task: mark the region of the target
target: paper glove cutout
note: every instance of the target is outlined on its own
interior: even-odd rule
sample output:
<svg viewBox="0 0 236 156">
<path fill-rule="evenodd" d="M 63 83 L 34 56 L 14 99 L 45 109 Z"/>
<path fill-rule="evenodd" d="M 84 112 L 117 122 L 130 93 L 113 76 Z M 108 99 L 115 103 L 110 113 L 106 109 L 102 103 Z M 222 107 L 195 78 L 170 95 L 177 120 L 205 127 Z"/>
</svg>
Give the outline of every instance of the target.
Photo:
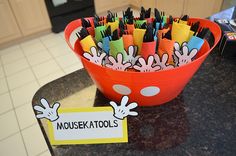
<svg viewBox="0 0 236 156">
<path fill-rule="evenodd" d="M 113 64 L 105 64 L 105 66 L 114 70 L 124 71 L 128 68 L 132 66 L 133 65 L 129 62 L 124 63 L 123 60 L 122 54 L 120 53 L 118 53 L 117 58 L 117 62 L 116 59 L 112 56 L 110 56 L 108 57 L 109 61 Z"/>
<path fill-rule="evenodd" d="M 42 98 L 40 101 L 43 106 L 44 107 L 40 106 L 36 105 L 37 106 L 32 107 L 37 111 L 42 113 L 36 115 L 36 118 L 41 119 L 41 118 L 45 118 L 51 121 L 51 122 L 55 121 L 59 118 L 58 113 L 59 112 L 57 112 L 60 105 L 59 103 L 54 103 L 52 107 L 50 107 L 50 106 L 46 99 Z"/>
<path fill-rule="evenodd" d="M 174 45 L 174 51 L 181 51 L 184 45 L 185 47 L 188 43 L 187 42 L 183 42 L 181 46 L 180 45 L 178 42 L 175 42 Z M 173 57 L 175 65 L 178 66 L 177 63 L 178 65 L 178 57 L 174 54 L 173 53 Z"/>
<path fill-rule="evenodd" d="M 175 42 L 174 45 L 174 50 L 176 51 L 180 51 L 182 48 L 188 44 L 187 42 L 183 42 L 181 46 L 180 45 L 178 42 Z"/>
<path fill-rule="evenodd" d="M 135 67 L 133 68 L 140 71 L 141 72 L 152 72 L 160 70 L 162 68 L 158 65 L 153 65 L 154 63 L 154 56 L 149 56 L 147 62 L 147 64 L 144 58 L 140 57 L 138 60 L 141 65 L 141 66 L 136 65 L 132 66 Z"/>
<path fill-rule="evenodd" d="M 89 61 L 94 63 L 98 65 L 102 65 L 104 57 L 106 56 L 106 53 L 102 53 L 100 54 L 95 47 L 91 47 L 90 50 L 90 52 L 93 54 L 87 53 L 89 52 L 85 52 L 84 51 L 83 56 L 89 60 Z"/>
<path fill-rule="evenodd" d="M 162 55 L 162 58 L 158 57 L 160 56 L 156 54 L 155 53 L 154 58 L 156 62 L 156 64 L 154 64 L 160 66 L 162 70 L 166 69 L 170 69 L 174 68 L 174 66 L 169 64 L 167 64 L 168 58 L 168 53 L 167 55 L 166 53 Z"/>
<path fill-rule="evenodd" d="M 133 116 L 137 116 L 138 114 L 138 113 L 134 111 L 129 111 L 132 109 L 137 107 L 138 105 L 137 103 L 133 102 L 126 106 L 127 102 L 128 104 L 128 98 L 129 100 L 128 96 L 123 96 L 121 101 L 121 105 L 119 106 L 113 101 L 110 102 L 110 104 L 113 108 L 114 112 L 113 116 L 118 119 L 122 120 L 129 115 Z"/>
<path fill-rule="evenodd" d="M 109 58 L 108 60 L 109 55 L 106 55 L 104 58 L 104 60 L 102 64 L 103 66 L 105 64 L 110 63 Z M 103 50 L 103 43 L 102 42 L 98 42 L 97 45 L 100 50 L 102 50 L 102 52 L 106 52 L 104 51 Z M 109 54 L 109 51 L 108 52 Z"/>
<path fill-rule="evenodd" d="M 103 43 L 102 42 L 98 42 L 97 45 L 99 49 L 102 49 L 103 47 Z"/>
<path fill-rule="evenodd" d="M 181 66 L 189 63 L 192 62 L 193 57 L 194 58 L 198 51 L 197 49 L 192 49 L 189 53 L 189 50 L 187 46 L 186 45 L 184 46 L 183 47 L 181 51 L 175 50 L 175 52 L 174 52 L 178 59 L 178 61 L 177 66 Z"/>
<path fill-rule="evenodd" d="M 129 62 L 133 65 L 131 66 L 135 65 L 135 64 L 140 56 L 138 55 L 137 54 L 138 51 L 136 46 L 130 46 L 128 47 L 127 56 L 127 61 L 125 62 Z"/>
</svg>

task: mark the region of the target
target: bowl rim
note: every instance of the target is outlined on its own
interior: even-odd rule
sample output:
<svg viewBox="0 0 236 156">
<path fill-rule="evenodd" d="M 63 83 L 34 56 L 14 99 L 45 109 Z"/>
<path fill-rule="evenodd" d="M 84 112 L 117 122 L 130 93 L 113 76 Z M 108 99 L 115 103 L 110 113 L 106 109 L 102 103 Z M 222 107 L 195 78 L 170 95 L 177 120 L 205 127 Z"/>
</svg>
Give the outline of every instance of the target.
<svg viewBox="0 0 236 156">
<path fill-rule="evenodd" d="M 208 19 L 196 18 L 188 18 L 191 20 L 198 20 L 210 22 L 216 26 L 219 31 L 220 35 L 220 37 L 216 38 L 214 35 L 215 39 L 214 45 L 209 49 L 209 50 L 199 57 L 191 62 L 187 64 L 170 69 L 160 70 L 159 71 L 145 72 L 127 71 L 122 71 L 114 70 L 110 68 L 104 67 L 106 66 L 101 66 L 93 63 L 86 59 L 81 55 L 76 52 L 75 52 L 70 43 L 69 40 L 67 40 L 65 36 L 67 31 L 70 27 L 71 24 L 77 21 L 80 21 L 80 17 L 79 19 L 74 20 L 69 23 L 66 27 L 64 31 L 64 37 L 68 45 L 75 54 L 78 55 L 82 62 L 82 64 L 84 60 L 87 64 L 88 63 L 95 65 L 100 68 L 110 71 L 123 73 L 136 74 L 153 73 L 158 73 L 170 71 L 174 70 L 179 69 L 179 70 L 187 66 L 189 66 L 195 63 L 201 59 L 207 56 L 216 46 L 220 40 L 221 36 L 222 31 L 221 30 L 219 26 L 219 25 L 212 21 Z M 93 17 L 88 17 L 85 19 L 93 19 Z"/>
</svg>

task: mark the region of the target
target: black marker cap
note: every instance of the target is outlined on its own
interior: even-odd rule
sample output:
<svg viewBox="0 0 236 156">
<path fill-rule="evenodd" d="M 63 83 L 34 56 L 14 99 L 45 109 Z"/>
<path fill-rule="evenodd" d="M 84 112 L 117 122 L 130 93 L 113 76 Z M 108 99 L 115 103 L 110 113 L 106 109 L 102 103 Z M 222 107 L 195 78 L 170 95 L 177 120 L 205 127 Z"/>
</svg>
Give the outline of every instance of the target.
<svg viewBox="0 0 236 156">
<path fill-rule="evenodd" d="M 140 20 L 144 20 L 145 18 L 145 12 L 141 12 L 140 15 L 139 21 Z"/>
<path fill-rule="evenodd" d="M 115 31 L 114 29 L 112 36 L 112 40 L 114 41 L 119 39 L 118 30 L 117 28 Z"/>
<path fill-rule="evenodd" d="M 183 21 L 188 21 L 189 17 L 188 15 L 184 15 L 181 19 Z"/>
<path fill-rule="evenodd" d="M 107 31 L 105 31 L 107 36 L 111 36 L 111 26 L 109 25 L 106 30 Z"/>
<path fill-rule="evenodd" d="M 199 28 L 200 24 L 200 22 L 199 21 L 195 22 L 191 27 L 190 30 L 194 32 L 197 32 Z"/>
<path fill-rule="evenodd" d="M 127 22 L 127 24 L 131 24 L 129 25 L 134 24 L 133 21 L 134 19 L 133 18 L 129 18 Z"/>
<path fill-rule="evenodd" d="M 78 31 L 79 37 L 81 40 L 88 36 L 89 34 L 86 28 L 82 27 L 82 29 L 80 31 L 79 33 Z M 77 36 L 78 36 L 78 35 L 77 34 Z"/>
<path fill-rule="evenodd" d="M 159 11 L 157 11 L 159 10 L 155 8 L 154 11 L 156 21 L 160 23 L 161 21 L 161 16 Z"/>
<path fill-rule="evenodd" d="M 145 21 L 141 26 L 140 28 L 142 29 L 146 29 L 147 27 L 147 25 Z"/>
<path fill-rule="evenodd" d="M 146 31 L 144 35 L 143 42 L 150 42 L 154 41 L 153 27 L 151 24 L 149 24 L 146 29 Z"/>
<path fill-rule="evenodd" d="M 151 14 L 151 8 L 149 8 L 145 13 L 145 18 L 150 18 Z"/>
<path fill-rule="evenodd" d="M 171 40 L 171 30 L 170 30 L 166 33 L 165 34 L 162 38 L 165 38 Z"/>
</svg>

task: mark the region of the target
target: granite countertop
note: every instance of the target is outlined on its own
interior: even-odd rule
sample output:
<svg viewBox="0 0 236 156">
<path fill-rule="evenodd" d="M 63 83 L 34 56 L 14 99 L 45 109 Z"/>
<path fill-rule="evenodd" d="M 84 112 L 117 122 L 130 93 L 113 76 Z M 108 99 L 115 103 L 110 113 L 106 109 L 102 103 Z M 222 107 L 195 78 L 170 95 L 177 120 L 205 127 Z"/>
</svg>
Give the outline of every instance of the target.
<svg viewBox="0 0 236 156">
<path fill-rule="evenodd" d="M 228 60 L 218 57 L 216 51 L 211 53 L 191 80 L 180 95 L 175 99 L 161 106 L 147 107 L 140 107 L 135 110 L 140 114 L 138 117 L 128 117 L 128 130 L 129 142 L 125 143 L 86 145 L 74 145 L 52 146 L 50 144 L 44 128 L 40 120 L 38 120 L 47 143 L 52 154 L 57 156 L 93 155 L 158 155 L 201 156 L 209 155 L 220 156 L 230 156 L 236 154 L 236 64 L 235 60 Z M 45 97 L 51 103 L 62 99 L 71 95 L 80 90 L 93 85 L 93 83 L 84 68 L 54 81 L 44 86 L 38 90 L 33 99 L 32 104 L 38 104 L 40 98 Z M 109 100 L 104 97 L 98 90 L 96 90 L 94 104 L 94 106 L 107 105 Z"/>
</svg>

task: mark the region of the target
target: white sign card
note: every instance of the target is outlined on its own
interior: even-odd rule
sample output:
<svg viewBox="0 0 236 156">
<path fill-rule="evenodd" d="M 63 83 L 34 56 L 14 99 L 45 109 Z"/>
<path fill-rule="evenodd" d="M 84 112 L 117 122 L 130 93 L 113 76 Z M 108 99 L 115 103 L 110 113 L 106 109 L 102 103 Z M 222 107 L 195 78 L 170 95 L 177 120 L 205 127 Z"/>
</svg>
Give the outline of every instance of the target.
<svg viewBox="0 0 236 156">
<path fill-rule="evenodd" d="M 62 109 L 62 108 L 58 110 L 59 117 L 56 121 L 52 122 L 48 121 L 49 133 L 49 138 L 52 145 L 73 144 L 86 144 L 105 143 L 128 142 L 127 126 L 127 122 L 126 118 L 122 120 L 117 119 L 113 115 L 113 109 L 110 107 L 92 107 L 88 108 L 68 109 Z"/>
</svg>

